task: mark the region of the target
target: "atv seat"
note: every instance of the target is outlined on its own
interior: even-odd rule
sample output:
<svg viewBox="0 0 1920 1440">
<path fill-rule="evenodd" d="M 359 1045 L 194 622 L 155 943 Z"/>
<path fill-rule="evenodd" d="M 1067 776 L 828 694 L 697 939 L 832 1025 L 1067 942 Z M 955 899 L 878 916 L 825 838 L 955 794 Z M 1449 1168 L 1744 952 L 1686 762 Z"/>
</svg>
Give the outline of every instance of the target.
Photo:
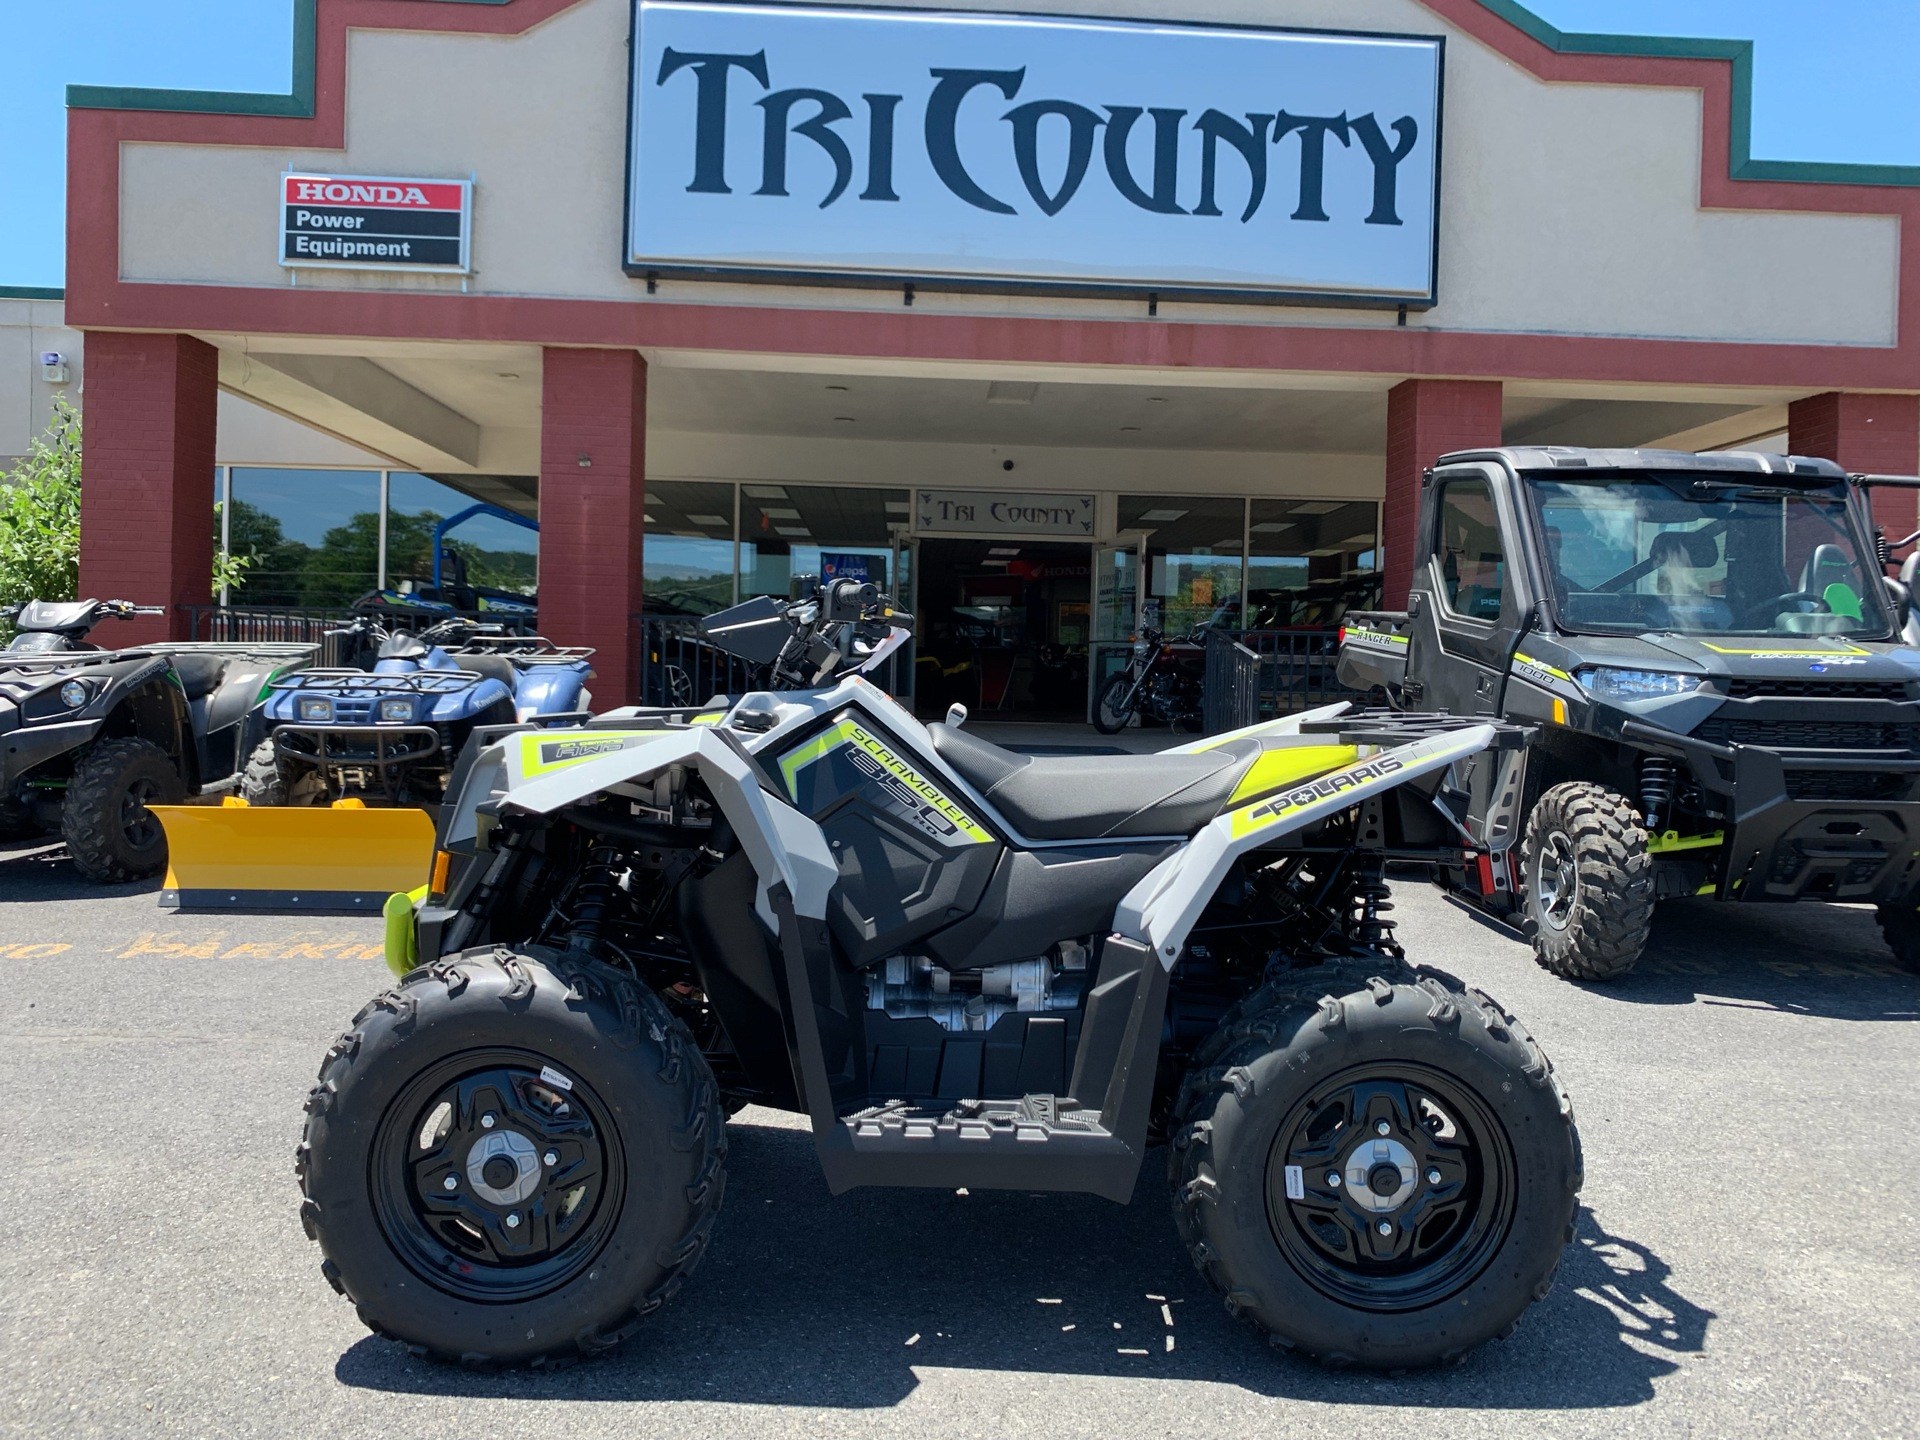
<svg viewBox="0 0 1920 1440">
<path fill-rule="evenodd" d="M 224 677 L 231 656 L 216 654 L 180 653 L 173 656 L 174 667 L 181 680 L 185 696 L 189 701 L 204 698 L 217 689 Z"/>
<path fill-rule="evenodd" d="M 1106 839 L 1194 833 L 1216 817 L 1260 749 L 1258 742 L 1236 742 L 1199 754 L 1036 757 L 1004 749 L 944 723 L 929 726 L 934 752 L 982 794 L 1025 837 L 1036 840 Z"/>
<path fill-rule="evenodd" d="M 450 653 L 449 657 L 460 669 L 476 673 L 483 677 L 500 681 L 511 691 L 516 690 L 519 679 L 519 672 L 505 656 L 500 654 L 461 651 Z"/>
</svg>

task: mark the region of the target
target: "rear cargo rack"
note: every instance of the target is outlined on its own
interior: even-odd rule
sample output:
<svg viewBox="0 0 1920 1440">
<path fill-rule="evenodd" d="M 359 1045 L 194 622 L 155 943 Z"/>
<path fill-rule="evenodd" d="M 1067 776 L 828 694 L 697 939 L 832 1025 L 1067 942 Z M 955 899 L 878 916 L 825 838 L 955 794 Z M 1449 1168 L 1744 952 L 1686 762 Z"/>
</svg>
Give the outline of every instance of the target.
<svg viewBox="0 0 1920 1440">
<path fill-rule="evenodd" d="M 1507 751 L 1524 749 L 1534 736 L 1535 728 L 1508 723 L 1493 716 L 1459 716 L 1441 713 L 1405 712 L 1386 709 L 1365 709 L 1299 724 L 1299 733 L 1336 736 L 1342 743 L 1358 745 L 1398 746 L 1486 725 L 1495 732 L 1489 750 Z"/>
<path fill-rule="evenodd" d="M 366 692 L 396 694 L 444 695 L 466 689 L 488 678 L 475 671 L 424 671 L 396 674 L 376 674 L 355 670 L 305 670 L 272 681 L 272 689 L 291 691 L 313 688 L 334 692 Z"/>
</svg>

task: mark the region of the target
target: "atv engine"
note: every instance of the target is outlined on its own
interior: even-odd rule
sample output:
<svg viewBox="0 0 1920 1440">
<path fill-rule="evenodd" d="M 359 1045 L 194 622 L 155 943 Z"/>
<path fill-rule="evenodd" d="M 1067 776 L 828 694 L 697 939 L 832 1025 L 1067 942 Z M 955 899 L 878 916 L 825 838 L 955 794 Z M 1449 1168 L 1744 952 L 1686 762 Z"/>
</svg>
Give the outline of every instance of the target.
<svg viewBox="0 0 1920 1440">
<path fill-rule="evenodd" d="M 1069 940 L 1056 946 L 1050 955 L 996 965 L 976 971 L 949 971 L 923 956 L 894 955 L 868 974 L 868 1006 L 892 1019 L 930 1018 L 949 1031 L 987 1031 L 1003 1016 L 1078 1010 L 1086 988 L 1090 950 L 1087 944 Z"/>
</svg>

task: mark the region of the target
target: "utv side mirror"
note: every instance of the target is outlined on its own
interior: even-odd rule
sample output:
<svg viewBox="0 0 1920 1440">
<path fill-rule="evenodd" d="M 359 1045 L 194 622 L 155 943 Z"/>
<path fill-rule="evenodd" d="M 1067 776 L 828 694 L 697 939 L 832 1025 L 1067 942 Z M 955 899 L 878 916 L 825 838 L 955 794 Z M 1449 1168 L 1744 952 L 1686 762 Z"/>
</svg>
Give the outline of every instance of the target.
<svg viewBox="0 0 1920 1440">
<path fill-rule="evenodd" d="M 1911 618 L 1913 607 L 1913 595 L 1908 586 L 1899 580 L 1887 578 L 1884 583 L 1895 612 L 1896 629 L 1904 632 Z"/>
</svg>

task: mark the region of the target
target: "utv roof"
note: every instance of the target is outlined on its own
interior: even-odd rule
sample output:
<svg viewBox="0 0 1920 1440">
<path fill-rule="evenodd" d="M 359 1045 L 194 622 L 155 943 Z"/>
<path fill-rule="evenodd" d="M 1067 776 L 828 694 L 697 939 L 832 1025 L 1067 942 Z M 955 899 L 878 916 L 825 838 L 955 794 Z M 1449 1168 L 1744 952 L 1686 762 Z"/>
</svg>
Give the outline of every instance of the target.
<svg viewBox="0 0 1920 1440">
<path fill-rule="evenodd" d="M 1624 472 L 1677 471 L 1774 476 L 1819 482 L 1846 480 L 1848 472 L 1831 461 L 1818 458 L 1740 451 L 1699 454 L 1664 449 L 1613 449 L 1549 446 L 1545 447 L 1513 447 L 1455 452 L 1440 457 L 1439 465 L 1478 461 L 1498 462 L 1518 473 L 1575 469 Z"/>
</svg>

